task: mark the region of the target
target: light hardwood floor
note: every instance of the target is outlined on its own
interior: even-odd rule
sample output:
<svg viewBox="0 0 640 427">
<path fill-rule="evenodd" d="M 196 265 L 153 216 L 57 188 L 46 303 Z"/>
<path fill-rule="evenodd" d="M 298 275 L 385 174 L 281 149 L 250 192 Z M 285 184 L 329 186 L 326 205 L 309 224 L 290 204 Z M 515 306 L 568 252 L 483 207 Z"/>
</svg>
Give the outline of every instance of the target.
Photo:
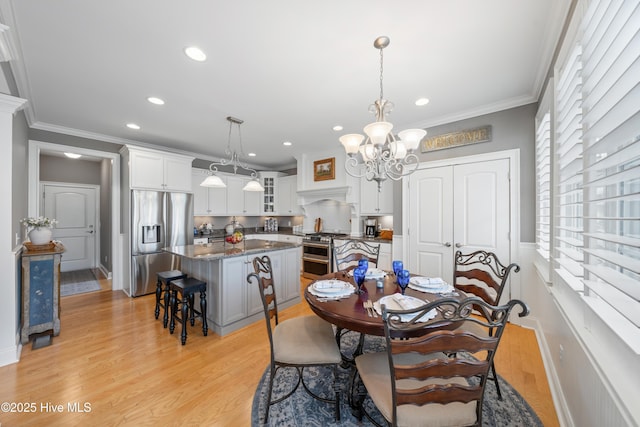
<svg viewBox="0 0 640 427">
<path fill-rule="evenodd" d="M 186 346 L 181 346 L 178 330 L 172 336 L 153 315 L 155 297 L 151 295 L 132 299 L 118 291 L 105 290 L 62 298 L 61 331 L 49 346 L 34 350 L 30 343 L 25 346 L 19 363 L 0 368 L 0 402 L 12 402 L 20 412 L 0 412 L 0 426 L 141 426 L 145 425 L 164 426 L 176 425 L 205 426 L 250 426 L 252 395 L 269 361 L 269 351 L 264 322 L 260 321 L 224 337 L 211 333 L 204 338 L 198 323 L 190 329 Z M 510 325 L 504 336 L 496 360 L 497 372 L 516 388 L 535 410 L 545 426 L 552 427 L 558 424 L 534 331 Z M 281 312 L 281 319 L 312 314 L 305 301 Z M 68 405 L 80 407 L 86 412 L 71 412 Z"/>
</svg>

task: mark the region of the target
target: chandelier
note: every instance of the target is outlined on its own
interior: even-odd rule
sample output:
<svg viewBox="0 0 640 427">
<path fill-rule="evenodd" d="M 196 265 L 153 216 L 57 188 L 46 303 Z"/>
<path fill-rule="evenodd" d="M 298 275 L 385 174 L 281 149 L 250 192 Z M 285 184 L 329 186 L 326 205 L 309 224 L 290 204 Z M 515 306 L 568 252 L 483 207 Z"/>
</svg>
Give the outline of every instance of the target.
<svg viewBox="0 0 640 427">
<path fill-rule="evenodd" d="M 342 135 L 339 139 L 348 155 L 345 165 L 346 172 L 351 176 L 359 178 L 364 177 L 368 180 L 377 182 L 379 192 L 381 188 L 382 182 L 389 178 L 397 180 L 415 171 L 418 165 L 418 157 L 412 152 L 419 146 L 420 142 L 427 132 L 422 129 L 409 129 L 399 132 L 397 140 L 392 132 L 393 124 L 385 120 L 386 116 L 393 110 L 394 105 L 383 97 L 383 49 L 389 45 L 390 39 L 385 36 L 380 36 L 374 42 L 374 47 L 380 50 L 380 97 L 369 107 L 369 111 L 375 114 L 376 121 L 365 126 L 364 130 L 366 137 L 360 134 L 350 134 Z"/>
<path fill-rule="evenodd" d="M 205 187 L 224 188 L 227 186 L 220 177 L 216 174 L 218 171 L 217 166 L 232 166 L 235 175 L 239 167 L 249 172 L 252 179 L 244 186 L 243 190 L 259 192 L 264 190 L 258 179 L 257 172 L 241 160 L 245 156 L 242 145 L 240 126 L 243 122 L 243 120 L 229 116 L 226 118 L 229 123 L 229 134 L 227 147 L 225 153 L 230 159 L 224 159 L 219 162 L 214 162 L 210 164 L 209 168 L 211 172 L 203 181 L 200 185 Z M 232 128 L 235 123 L 238 128 L 238 135 L 240 152 L 231 149 L 231 144 Z"/>
</svg>

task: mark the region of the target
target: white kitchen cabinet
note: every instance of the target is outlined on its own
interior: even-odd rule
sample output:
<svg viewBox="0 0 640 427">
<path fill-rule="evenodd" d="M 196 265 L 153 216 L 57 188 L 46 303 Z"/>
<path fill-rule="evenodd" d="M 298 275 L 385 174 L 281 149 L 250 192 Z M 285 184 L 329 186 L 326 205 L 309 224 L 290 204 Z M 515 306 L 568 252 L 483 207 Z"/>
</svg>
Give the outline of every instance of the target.
<svg viewBox="0 0 640 427">
<path fill-rule="evenodd" d="M 242 191 L 246 184 L 251 178 L 247 177 L 233 176 L 227 176 L 227 215 L 250 216 L 260 216 L 263 194 L 263 192 Z"/>
<path fill-rule="evenodd" d="M 126 145 L 124 149 L 123 154 L 128 155 L 129 171 L 129 184 L 130 188 L 142 189 L 150 189 L 168 191 L 179 191 L 192 192 L 191 173 L 191 165 L 194 158 L 192 157 L 167 153 L 160 151 L 130 146 Z"/>
<path fill-rule="evenodd" d="M 298 253 L 295 255 L 300 261 L 300 275 L 302 272 L 302 264 L 301 260 L 303 255 L 303 250 L 302 246 L 303 236 L 288 235 L 284 234 L 279 234 L 276 240 L 283 242 L 295 243 L 301 245 L 296 248 Z"/>
<path fill-rule="evenodd" d="M 279 195 L 278 191 L 279 183 L 279 177 L 283 175 L 281 172 L 275 172 L 263 171 L 259 173 L 261 182 L 264 187 L 262 209 L 261 214 L 267 216 L 278 215 L 278 199 Z"/>
<path fill-rule="evenodd" d="M 297 201 L 297 176 L 295 175 L 279 177 L 277 184 L 277 208 L 276 210 L 279 215 L 285 216 L 300 215 L 301 211 Z"/>
<path fill-rule="evenodd" d="M 382 182 L 381 190 L 378 192 L 378 185 L 376 181 L 369 181 L 365 178 L 361 178 L 360 183 L 360 215 L 393 215 L 393 181 L 389 179 Z"/>
<path fill-rule="evenodd" d="M 209 175 L 209 171 L 204 169 L 193 169 L 191 179 L 192 189 L 194 196 L 194 215 L 199 216 L 207 216 L 218 215 L 222 216 L 227 214 L 227 188 L 221 188 L 203 187 L 199 184 Z M 222 181 L 226 183 L 226 177 L 219 175 Z"/>
</svg>

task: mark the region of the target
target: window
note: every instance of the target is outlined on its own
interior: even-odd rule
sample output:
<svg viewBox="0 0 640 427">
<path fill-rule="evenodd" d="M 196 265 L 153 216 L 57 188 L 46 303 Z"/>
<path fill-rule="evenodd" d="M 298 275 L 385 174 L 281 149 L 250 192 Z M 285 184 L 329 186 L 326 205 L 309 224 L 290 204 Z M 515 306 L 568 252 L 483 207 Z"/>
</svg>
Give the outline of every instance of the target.
<svg viewBox="0 0 640 427">
<path fill-rule="evenodd" d="M 551 113 L 548 107 L 545 105 L 541 112 L 542 116 L 537 118 L 536 135 L 536 195 L 537 199 L 536 214 L 536 246 L 538 251 L 545 260 L 549 261 L 550 251 L 550 245 L 551 189 L 551 180 L 550 147 L 551 139 L 550 135 L 551 129 Z"/>
<path fill-rule="evenodd" d="M 539 253 L 544 253 L 549 227 L 544 215 L 551 211 L 552 236 L 549 248 L 557 276 L 552 280 L 562 280 L 583 296 L 583 301 L 604 319 L 637 334 L 640 327 L 640 1 L 594 1 L 589 4 L 580 24 L 578 39 L 569 50 L 559 69 L 551 116 L 542 107 L 536 118 L 536 164 L 538 203 L 536 241 Z M 554 158 L 550 184 L 546 187 L 547 158 Z M 552 147 L 553 157 L 546 157 L 547 145 Z M 545 195 L 548 187 L 551 192 L 549 199 Z M 546 209 L 548 199 L 551 203 L 550 211 Z M 546 142 L 550 134 L 551 144 Z"/>
</svg>

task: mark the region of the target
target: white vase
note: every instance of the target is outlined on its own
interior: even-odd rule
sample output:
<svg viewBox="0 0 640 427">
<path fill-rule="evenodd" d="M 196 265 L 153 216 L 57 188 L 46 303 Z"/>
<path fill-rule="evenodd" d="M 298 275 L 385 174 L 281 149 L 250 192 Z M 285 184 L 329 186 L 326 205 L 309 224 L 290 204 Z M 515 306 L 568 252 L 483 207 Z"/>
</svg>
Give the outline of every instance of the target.
<svg viewBox="0 0 640 427">
<path fill-rule="evenodd" d="M 51 242 L 52 232 L 51 228 L 45 227 L 37 227 L 28 232 L 31 243 L 35 245 L 42 245 Z"/>
</svg>

